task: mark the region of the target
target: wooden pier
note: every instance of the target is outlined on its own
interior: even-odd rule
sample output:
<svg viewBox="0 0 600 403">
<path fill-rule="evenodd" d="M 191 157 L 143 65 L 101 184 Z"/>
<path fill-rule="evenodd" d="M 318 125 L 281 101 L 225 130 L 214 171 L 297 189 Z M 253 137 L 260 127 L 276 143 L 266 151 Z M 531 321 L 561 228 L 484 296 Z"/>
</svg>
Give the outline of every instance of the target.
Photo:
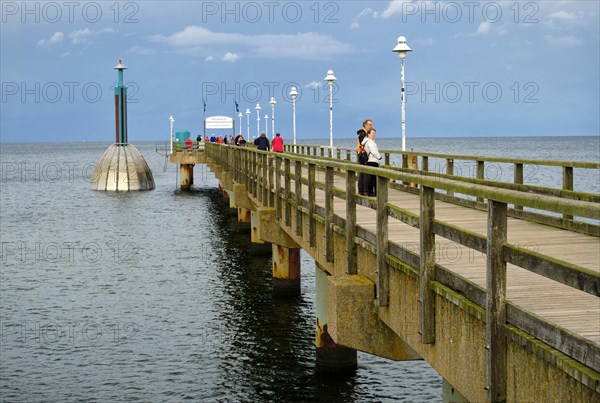
<svg viewBox="0 0 600 403">
<path fill-rule="evenodd" d="M 425 359 L 444 379 L 444 401 L 558 401 L 600 402 L 600 195 L 573 191 L 574 168 L 599 170 L 600 164 L 557 161 L 540 161 L 403 152 L 401 168 L 388 166 L 393 151 L 384 151 L 386 165 L 380 169 L 356 164 L 352 150 L 337 150 L 332 159 L 318 146 L 289 146 L 286 153 L 275 154 L 244 147 L 207 144 L 204 149 L 185 156 L 171 155 L 171 163 L 185 164 L 206 163 L 219 180 L 232 208 L 238 208 L 238 221 L 251 223 L 253 241 L 272 243 L 277 268 L 273 277 L 298 276 L 299 263 L 289 261 L 281 251 L 305 249 L 316 262 L 317 292 L 316 356 L 330 368 L 351 366 L 357 350 L 392 359 Z M 537 164 L 562 167 L 562 188 L 558 189 L 523 184 L 524 165 Z M 484 180 L 484 165 L 492 161 L 514 165 L 514 181 L 510 183 Z M 377 175 L 377 197 L 358 196 L 356 184 L 359 173 Z M 472 160 L 477 168 L 475 177 L 454 176 L 454 160 Z M 445 174 L 428 171 L 429 159 L 440 158 L 448 163 Z M 410 159 L 420 159 L 421 170 L 408 169 Z"/>
</svg>

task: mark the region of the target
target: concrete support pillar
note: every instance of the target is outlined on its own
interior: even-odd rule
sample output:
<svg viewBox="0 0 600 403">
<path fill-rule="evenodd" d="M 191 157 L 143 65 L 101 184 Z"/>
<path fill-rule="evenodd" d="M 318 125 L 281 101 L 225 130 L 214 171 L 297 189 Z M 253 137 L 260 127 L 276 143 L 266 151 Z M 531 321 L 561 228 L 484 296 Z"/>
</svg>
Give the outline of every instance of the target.
<svg viewBox="0 0 600 403">
<path fill-rule="evenodd" d="M 251 251 L 256 254 L 268 254 L 272 253 L 271 245 L 260 238 L 260 218 L 257 211 L 251 211 L 251 221 L 250 225 L 251 229 Z"/>
<path fill-rule="evenodd" d="M 315 271 L 316 275 L 316 314 L 317 318 L 316 322 L 316 370 L 324 372 L 351 372 L 356 370 L 357 364 L 357 353 L 355 349 L 340 346 L 335 343 L 328 331 L 328 273 L 317 264 Z"/>
<path fill-rule="evenodd" d="M 301 268 L 300 255 L 300 248 L 289 248 L 279 245 L 272 244 L 273 276 L 273 291 L 275 295 L 296 296 L 300 295 L 301 289 L 300 272 Z"/>
<path fill-rule="evenodd" d="M 468 403 L 468 400 L 445 379 L 443 379 L 442 390 L 442 399 L 443 403 Z"/>
<path fill-rule="evenodd" d="M 238 223 L 238 227 L 250 229 L 251 219 L 251 210 L 242 207 L 238 207 L 237 209 Z"/>
<path fill-rule="evenodd" d="M 193 181 L 193 170 L 194 164 L 180 164 L 180 186 L 181 190 L 190 190 L 191 185 Z"/>
</svg>

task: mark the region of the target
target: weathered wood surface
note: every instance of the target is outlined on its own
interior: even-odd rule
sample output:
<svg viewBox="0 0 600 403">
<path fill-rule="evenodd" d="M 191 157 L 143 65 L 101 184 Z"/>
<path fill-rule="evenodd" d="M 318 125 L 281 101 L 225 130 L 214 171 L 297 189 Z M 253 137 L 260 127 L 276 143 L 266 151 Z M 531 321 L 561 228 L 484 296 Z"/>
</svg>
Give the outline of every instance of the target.
<svg viewBox="0 0 600 403">
<path fill-rule="evenodd" d="M 596 345 L 600 345 L 600 298 L 541 276 L 511 264 L 507 264 L 506 296 L 508 301 L 554 324 L 589 340 Z M 532 251 L 584 267 L 595 272 L 600 272 L 600 238 L 585 235 L 513 218 L 507 218 L 507 242 Z M 436 248 L 435 261 L 485 290 L 486 286 L 486 255 L 447 239 L 438 236 L 435 240 Z M 435 219 L 487 237 L 487 212 L 471 209 L 440 201 L 435 202 Z M 389 216 L 388 227 L 389 242 L 396 243 L 420 255 L 420 230 Z M 420 199 L 417 195 L 390 188 L 388 192 L 388 202 L 418 216 L 420 212 Z M 356 209 L 356 225 L 377 234 L 377 211 L 357 204 Z M 333 213 L 342 218 L 346 218 L 346 201 L 337 197 L 333 199 Z M 325 208 L 325 193 L 317 188 L 315 192 L 315 204 Z M 333 184 L 336 188 L 346 189 L 346 180 L 336 175 Z M 325 182 L 325 173 L 317 172 L 315 181 Z M 303 186 L 303 198 L 308 199 L 308 190 Z M 307 170 L 303 169 L 304 178 L 308 176 Z"/>
</svg>

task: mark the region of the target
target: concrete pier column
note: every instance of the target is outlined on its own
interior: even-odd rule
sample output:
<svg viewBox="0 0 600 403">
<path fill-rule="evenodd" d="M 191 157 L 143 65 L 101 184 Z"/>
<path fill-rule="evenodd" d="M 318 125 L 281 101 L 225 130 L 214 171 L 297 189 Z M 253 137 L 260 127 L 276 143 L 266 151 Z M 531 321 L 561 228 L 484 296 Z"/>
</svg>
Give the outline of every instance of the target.
<svg viewBox="0 0 600 403">
<path fill-rule="evenodd" d="M 251 210 L 241 207 L 238 206 L 237 211 L 238 223 L 238 227 L 244 229 L 250 229 L 251 223 Z"/>
<path fill-rule="evenodd" d="M 251 221 L 250 225 L 251 229 L 251 245 L 250 243 L 252 253 L 257 254 L 263 255 L 270 254 L 272 250 L 270 243 L 265 242 L 260 236 L 260 217 L 257 211 L 251 211 Z"/>
<path fill-rule="evenodd" d="M 301 267 L 300 256 L 300 248 L 289 248 L 279 245 L 272 244 L 273 276 L 273 291 L 275 295 L 296 296 L 300 295 L 301 291 L 300 271 Z"/>
<path fill-rule="evenodd" d="M 194 164 L 180 164 L 180 186 L 181 190 L 190 190 L 191 185 L 193 181 L 193 170 Z"/>
<path fill-rule="evenodd" d="M 328 331 L 328 273 L 317 264 L 315 271 L 316 275 L 316 314 L 317 318 L 316 323 L 316 367 L 317 371 L 328 372 L 351 372 L 356 370 L 357 364 L 357 353 L 355 349 L 340 346 L 335 343 Z"/>
</svg>

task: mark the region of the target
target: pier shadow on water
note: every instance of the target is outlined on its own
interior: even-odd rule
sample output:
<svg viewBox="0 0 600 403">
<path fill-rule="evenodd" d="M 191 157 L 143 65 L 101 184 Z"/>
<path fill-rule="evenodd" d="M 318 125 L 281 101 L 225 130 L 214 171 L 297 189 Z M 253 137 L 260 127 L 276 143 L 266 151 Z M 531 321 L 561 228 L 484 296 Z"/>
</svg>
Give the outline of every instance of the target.
<svg viewBox="0 0 600 403">
<path fill-rule="evenodd" d="M 210 199 L 210 209 L 215 212 L 211 228 L 211 247 L 216 251 L 215 274 L 222 282 L 223 292 L 221 299 L 222 325 L 225 335 L 223 342 L 223 369 L 225 377 L 219 381 L 226 398 L 258 400 L 262 401 L 297 400 L 350 401 L 354 394 L 355 373 L 335 376 L 316 373 L 314 362 L 315 349 L 314 345 L 315 323 L 314 296 L 314 261 L 305 253 L 302 257 L 302 295 L 294 298 L 277 296 L 272 290 L 272 262 L 270 254 L 256 254 L 250 244 L 250 230 L 238 230 L 237 217 L 230 215 L 227 203 L 218 191 L 204 190 L 205 195 Z"/>
</svg>

